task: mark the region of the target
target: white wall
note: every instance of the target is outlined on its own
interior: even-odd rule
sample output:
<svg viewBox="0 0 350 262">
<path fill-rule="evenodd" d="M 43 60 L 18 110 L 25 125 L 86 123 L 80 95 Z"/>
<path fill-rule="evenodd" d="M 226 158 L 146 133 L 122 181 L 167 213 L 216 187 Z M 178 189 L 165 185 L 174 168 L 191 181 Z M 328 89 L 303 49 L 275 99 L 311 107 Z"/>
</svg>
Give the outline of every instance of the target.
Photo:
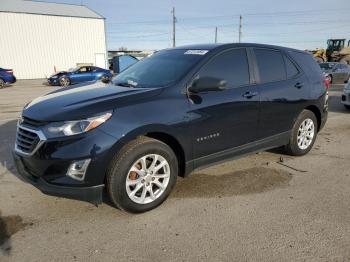
<svg viewBox="0 0 350 262">
<path fill-rule="evenodd" d="M 104 23 L 103 19 L 80 18 L 13 13 L 6 13 L 0 12 L 0 67 L 13 69 L 15 74 L 18 79 L 27 79 L 44 78 L 52 74 L 56 65 L 56 70 L 66 70 L 74 66 L 78 63 L 90 63 L 95 64 L 95 54 L 106 54 L 106 44 Z"/>
</svg>

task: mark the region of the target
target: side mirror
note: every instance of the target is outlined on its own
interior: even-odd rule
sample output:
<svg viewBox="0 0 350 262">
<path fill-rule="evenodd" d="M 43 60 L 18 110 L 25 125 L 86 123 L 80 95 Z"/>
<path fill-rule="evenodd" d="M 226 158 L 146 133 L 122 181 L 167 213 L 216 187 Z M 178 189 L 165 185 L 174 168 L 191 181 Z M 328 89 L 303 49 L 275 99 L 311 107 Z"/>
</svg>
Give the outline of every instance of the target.
<svg viewBox="0 0 350 262">
<path fill-rule="evenodd" d="M 196 93 L 212 91 L 221 91 L 225 89 L 226 87 L 226 82 L 227 81 L 212 77 L 200 77 L 195 79 L 194 79 L 190 86 L 188 90 L 192 93 Z"/>
</svg>

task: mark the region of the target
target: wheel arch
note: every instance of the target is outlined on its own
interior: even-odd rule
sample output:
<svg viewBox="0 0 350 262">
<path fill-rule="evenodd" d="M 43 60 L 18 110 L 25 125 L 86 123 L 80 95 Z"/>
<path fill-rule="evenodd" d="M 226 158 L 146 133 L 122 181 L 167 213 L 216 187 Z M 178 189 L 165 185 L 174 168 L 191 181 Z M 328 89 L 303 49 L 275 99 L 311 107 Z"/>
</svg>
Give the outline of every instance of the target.
<svg viewBox="0 0 350 262">
<path fill-rule="evenodd" d="M 181 140 L 177 138 L 175 133 L 168 127 L 163 125 L 149 125 L 130 130 L 124 133 L 110 134 L 118 139 L 117 140 L 110 150 L 111 158 L 107 160 L 108 164 L 112 160 L 113 156 L 119 152 L 124 146 L 141 136 L 145 136 L 151 138 L 156 139 L 168 145 L 174 152 L 178 160 L 179 174 L 181 177 L 185 176 L 186 171 L 186 164 L 187 158 L 191 156 L 191 152 L 186 153 L 186 142 Z"/>
<path fill-rule="evenodd" d="M 174 152 L 177 158 L 178 162 L 179 172 L 179 176 L 183 177 L 185 173 L 185 162 L 186 164 L 184 150 L 182 146 L 178 140 L 173 136 L 167 133 L 163 132 L 149 132 L 144 135 L 151 138 L 156 139 L 168 145 Z"/>
<path fill-rule="evenodd" d="M 316 118 L 318 123 L 317 124 L 317 131 L 319 131 L 321 126 L 322 117 L 321 116 L 321 112 L 319 108 L 315 105 L 310 105 L 306 107 L 305 110 L 309 110 L 310 111 L 314 113 L 312 114 L 314 114 Z"/>
</svg>

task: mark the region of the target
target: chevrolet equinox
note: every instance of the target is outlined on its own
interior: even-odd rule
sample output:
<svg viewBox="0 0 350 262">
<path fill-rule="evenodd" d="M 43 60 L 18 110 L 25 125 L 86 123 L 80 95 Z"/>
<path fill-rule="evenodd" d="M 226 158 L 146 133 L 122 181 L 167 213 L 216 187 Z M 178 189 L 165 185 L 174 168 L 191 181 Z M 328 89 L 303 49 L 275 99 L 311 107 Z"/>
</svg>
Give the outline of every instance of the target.
<svg viewBox="0 0 350 262">
<path fill-rule="evenodd" d="M 178 176 L 185 176 L 198 168 L 251 153 L 283 146 L 288 154 L 298 156 L 308 153 L 314 144 L 317 135 L 327 120 L 328 94 L 321 70 L 310 54 L 302 51 L 276 46 L 256 44 L 217 44 L 185 46 L 161 51 L 133 65 L 118 75 L 109 83 L 96 82 L 91 84 L 57 90 L 34 100 L 25 106 L 18 124 L 14 153 L 14 158 L 18 171 L 24 179 L 47 194 L 82 200 L 97 204 L 101 204 L 104 187 L 111 201 L 116 207 L 131 212 L 142 212 L 155 208 L 167 198 L 174 186 Z"/>
</svg>

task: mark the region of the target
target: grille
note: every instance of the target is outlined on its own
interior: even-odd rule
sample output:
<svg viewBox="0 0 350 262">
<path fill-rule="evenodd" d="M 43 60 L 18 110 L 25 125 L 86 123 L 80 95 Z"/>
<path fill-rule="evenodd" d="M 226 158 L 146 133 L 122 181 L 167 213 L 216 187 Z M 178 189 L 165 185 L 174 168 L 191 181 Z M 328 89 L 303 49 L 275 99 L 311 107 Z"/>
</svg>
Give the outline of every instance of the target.
<svg viewBox="0 0 350 262">
<path fill-rule="evenodd" d="M 20 126 L 19 125 L 17 131 L 16 144 L 17 150 L 19 150 L 24 153 L 29 154 L 33 153 L 34 151 L 37 147 L 40 141 L 39 135 L 34 131 L 31 131 Z"/>
<path fill-rule="evenodd" d="M 44 122 L 31 119 L 26 117 L 22 117 L 22 124 L 36 127 L 45 125 L 46 124 L 48 123 L 46 122 Z"/>
</svg>

